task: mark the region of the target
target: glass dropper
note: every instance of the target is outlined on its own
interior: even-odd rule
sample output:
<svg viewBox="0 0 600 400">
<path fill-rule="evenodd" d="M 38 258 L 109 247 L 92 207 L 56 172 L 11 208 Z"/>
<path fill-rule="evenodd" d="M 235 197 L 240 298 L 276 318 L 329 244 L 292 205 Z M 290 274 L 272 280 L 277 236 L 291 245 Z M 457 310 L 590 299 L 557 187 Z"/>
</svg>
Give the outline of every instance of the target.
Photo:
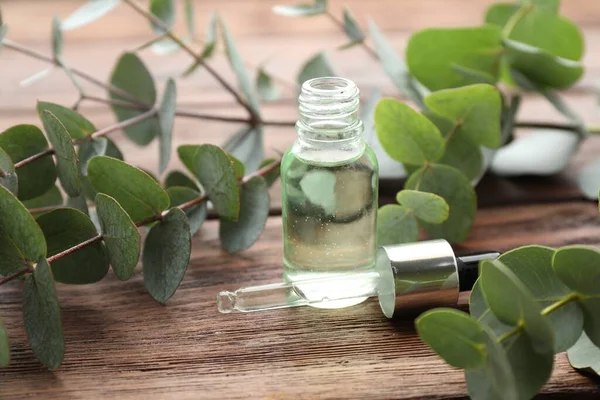
<svg viewBox="0 0 600 400">
<path fill-rule="evenodd" d="M 327 277 L 241 288 L 235 291 L 222 291 L 217 296 L 218 310 L 223 313 L 229 313 L 233 311 L 252 312 L 303 306 L 312 306 L 325 308 L 334 302 L 355 299 L 362 299 L 377 296 L 383 313 L 389 318 L 398 314 L 402 310 L 456 304 L 459 291 L 470 290 L 477 279 L 479 261 L 486 259 L 495 259 L 501 254 L 497 252 L 486 252 L 456 257 L 448 241 L 442 240 L 433 240 L 423 242 L 384 246 L 378 249 L 375 267 L 372 271 L 340 275 L 333 274 Z M 328 293 L 325 298 L 321 293 Z"/>
</svg>

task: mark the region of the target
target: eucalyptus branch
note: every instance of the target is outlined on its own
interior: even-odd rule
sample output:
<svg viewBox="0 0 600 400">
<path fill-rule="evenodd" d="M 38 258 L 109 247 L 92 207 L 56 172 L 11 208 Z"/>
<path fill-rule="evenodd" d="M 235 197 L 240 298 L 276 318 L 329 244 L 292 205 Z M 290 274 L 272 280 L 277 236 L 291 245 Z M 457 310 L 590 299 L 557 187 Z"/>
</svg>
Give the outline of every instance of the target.
<svg viewBox="0 0 600 400">
<path fill-rule="evenodd" d="M 548 123 L 531 121 L 524 121 L 520 122 L 516 122 L 514 126 L 517 128 L 523 128 L 546 129 L 552 129 L 572 131 L 578 133 L 581 127 L 575 124 L 570 124 Z M 588 132 L 592 134 L 596 134 L 600 133 L 600 126 L 588 126 L 583 128 Z"/>
<path fill-rule="evenodd" d="M 27 267 L 23 269 L 6 276 L 1 278 L 0 281 L 0 285 L 4 284 L 21 276 L 32 271 L 31 267 Z"/>
<path fill-rule="evenodd" d="M 78 244 L 55 255 L 47 258 L 48 263 L 51 263 L 76 252 L 83 249 L 88 246 L 103 240 L 103 234 L 99 234 L 85 241 Z"/>
<path fill-rule="evenodd" d="M 78 145 L 84 142 L 95 138 L 102 137 L 119 130 L 136 124 L 152 117 L 157 114 L 157 110 L 153 108 L 153 109 L 129 119 L 122 121 L 99 130 L 84 138 L 71 141 L 73 145 Z M 51 148 L 33 155 L 14 164 L 14 168 L 17 169 L 22 167 L 44 157 L 55 153 L 55 149 Z"/>
<path fill-rule="evenodd" d="M 201 65 L 206 69 L 208 73 L 214 77 L 223 87 L 233 95 L 237 102 L 245 108 L 249 114 L 253 124 L 260 122 L 260 117 L 230 84 L 222 77 L 199 55 L 186 43 L 176 35 L 158 18 L 154 15 L 148 12 L 133 0 L 122 0 L 146 19 L 163 30 L 165 35 L 177 44 Z"/>
<path fill-rule="evenodd" d="M 345 32 L 345 30 L 344 23 L 336 18 L 330 11 L 326 11 L 326 13 L 325 13 L 330 20 L 344 32 Z M 359 44 L 363 47 L 363 48 L 373 59 L 378 60 L 379 60 L 379 58 L 376 52 L 376 51 L 366 44 L 364 40 Z"/>
</svg>

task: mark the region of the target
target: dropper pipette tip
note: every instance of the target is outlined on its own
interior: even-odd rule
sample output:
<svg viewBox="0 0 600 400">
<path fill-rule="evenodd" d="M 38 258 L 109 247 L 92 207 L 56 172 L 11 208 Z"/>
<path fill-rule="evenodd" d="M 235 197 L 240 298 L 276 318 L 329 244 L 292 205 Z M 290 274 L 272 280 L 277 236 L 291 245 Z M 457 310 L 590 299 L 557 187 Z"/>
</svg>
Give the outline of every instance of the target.
<svg viewBox="0 0 600 400">
<path fill-rule="evenodd" d="M 218 310 L 222 313 L 228 313 L 232 312 L 235 308 L 235 297 L 236 297 L 235 293 L 228 291 L 221 291 L 217 296 L 217 300 Z"/>
</svg>

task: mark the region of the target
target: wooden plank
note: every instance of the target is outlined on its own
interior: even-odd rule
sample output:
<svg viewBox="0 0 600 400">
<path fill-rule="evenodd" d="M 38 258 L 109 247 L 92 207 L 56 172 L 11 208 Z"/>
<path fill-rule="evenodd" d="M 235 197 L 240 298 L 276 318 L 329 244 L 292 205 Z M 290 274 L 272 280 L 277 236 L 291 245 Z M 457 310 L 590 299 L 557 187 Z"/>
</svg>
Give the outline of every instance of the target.
<svg viewBox="0 0 600 400">
<path fill-rule="evenodd" d="M 462 373 L 446 365 L 420 342 L 414 331 L 411 318 L 391 323 L 382 316 L 375 301 L 347 309 L 330 311 L 301 308 L 253 314 L 218 314 L 214 298 L 218 291 L 246 285 L 278 281 L 281 277 L 281 219 L 271 218 L 259 242 L 249 250 L 237 255 L 226 255 L 219 249 L 217 221 L 207 222 L 194 242 L 192 261 L 182 285 L 166 307 L 157 305 L 145 291 L 139 270 L 129 282 L 119 282 L 111 275 L 100 283 L 86 286 L 58 285 L 67 349 L 65 362 L 57 372 L 50 373 L 38 364 L 26 342 L 21 319 L 21 282 L 11 282 L 0 291 L 0 312 L 10 335 L 13 363 L 8 369 L 0 370 L 0 397 L 14 399 L 40 396 L 58 398 L 92 398 L 107 397 L 130 398 L 261 398 L 276 399 L 299 398 L 348 398 L 457 399 L 466 396 Z M 574 201 L 573 203 L 493 208 L 479 211 L 472 236 L 459 250 L 508 249 L 532 243 L 556 246 L 575 243 L 600 244 L 600 229 L 596 205 Z M 591 399 L 600 396 L 600 388 L 587 378 L 569 367 L 565 355 L 560 353 L 551 379 L 541 397 Z"/>
</svg>

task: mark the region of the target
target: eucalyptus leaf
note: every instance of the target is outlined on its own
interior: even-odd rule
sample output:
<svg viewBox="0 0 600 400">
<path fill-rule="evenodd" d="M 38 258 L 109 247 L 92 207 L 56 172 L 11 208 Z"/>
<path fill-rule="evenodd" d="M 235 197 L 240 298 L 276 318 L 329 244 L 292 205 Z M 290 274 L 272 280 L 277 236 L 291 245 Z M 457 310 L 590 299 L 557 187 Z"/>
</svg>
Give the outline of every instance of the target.
<svg viewBox="0 0 600 400">
<path fill-rule="evenodd" d="M 198 184 L 191 178 L 182 172 L 178 171 L 171 171 L 165 179 L 164 187 L 168 189 L 168 188 L 172 187 L 177 186 L 187 187 L 195 191 L 200 191 Z"/>
<path fill-rule="evenodd" d="M 39 361 L 51 370 L 57 369 L 63 361 L 65 350 L 60 311 L 52 274 L 50 267 L 45 258 L 41 257 L 34 267 L 34 271 L 25 278 L 23 290 L 23 316 L 25 328 L 31 348 Z"/>
<path fill-rule="evenodd" d="M 444 238 L 451 242 L 456 243 L 464 241 L 468 236 L 475 216 L 477 201 L 475 192 L 468 178 L 455 168 L 440 164 L 421 167 L 408 178 L 404 188 L 437 194 L 445 200 L 449 207 L 449 217 L 441 224 L 422 223 L 425 229 L 433 238 Z"/>
<path fill-rule="evenodd" d="M 79 145 L 78 154 L 79 159 L 80 163 L 80 174 L 83 176 L 87 176 L 87 164 L 91 158 L 97 155 L 101 156 L 106 154 L 108 146 L 108 140 L 102 136 L 98 138 L 94 138 L 90 140 L 85 141 Z"/>
<path fill-rule="evenodd" d="M 145 241 L 142 259 L 145 286 L 152 297 L 163 305 L 172 297 L 183 278 L 190 260 L 191 244 L 190 225 L 185 213 L 177 208 L 172 208 L 162 220 L 151 228 Z"/>
<path fill-rule="evenodd" d="M 567 353 L 569 361 L 572 367 L 589 373 L 595 373 L 596 375 L 600 375 L 600 348 L 595 345 L 584 332 L 575 345 L 568 349 Z"/>
<path fill-rule="evenodd" d="M 18 180 L 17 173 L 15 169 L 12 161 L 8 154 L 0 147 L 0 185 L 3 186 L 15 195 L 17 195 L 18 189 Z"/>
<path fill-rule="evenodd" d="M 98 235 L 94 224 L 87 215 L 77 210 L 69 208 L 64 208 L 51 211 L 40 216 L 37 221 L 45 237 L 48 248 L 48 258 Z M 52 262 L 52 272 L 56 281 L 69 284 L 87 284 L 99 281 L 107 274 L 109 266 L 104 244 L 100 241 Z"/>
<path fill-rule="evenodd" d="M 212 12 L 211 14 L 204 41 L 204 48 L 201 54 L 198 59 L 193 62 L 182 74 L 183 77 L 186 77 L 190 75 L 206 60 L 210 58 L 213 54 L 216 47 L 217 33 L 217 16 L 216 12 Z"/>
<path fill-rule="evenodd" d="M 137 264 L 140 254 L 141 237 L 135 225 L 128 214 L 119 204 L 115 199 L 102 193 L 97 193 L 95 200 L 97 213 L 101 228 L 104 241 L 110 264 L 116 277 L 121 280 L 128 280 L 132 275 Z"/>
<path fill-rule="evenodd" d="M 581 168 L 578 173 L 577 179 L 579 188 L 581 192 L 587 199 L 594 200 L 598 199 L 598 190 L 600 187 L 600 156 L 594 160 Z M 0 185 L 2 180 L 0 177 Z"/>
<path fill-rule="evenodd" d="M 281 90 L 275 83 L 271 75 L 269 74 L 262 67 L 258 69 L 256 79 L 256 86 L 258 94 L 261 100 L 269 102 L 275 101 L 279 99 L 281 95 Z"/>
<path fill-rule="evenodd" d="M 424 341 L 451 366 L 463 369 L 474 369 L 483 366 L 486 362 L 486 341 L 482 326 L 473 318 L 464 312 L 447 308 L 437 308 L 423 313 L 416 319 L 415 324 L 420 337 Z"/>
<path fill-rule="evenodd" d="M 260 116 L 260 108 L 257 96 L 252 85 L 243 60 L 225 22 L 222 18 L 219 18 L 219 24 L 221 28 L 222 35 L 225 45 L 226 53 L 231 66 L 237 78 L 240 89 L 253 112 Z"/>
<path fill-rule="evenodd" d="M 449 210 L 448 205 L 444 199 L 436 194 L 411 190 L 403 190 L 397 193 L 396 200 L 419 219 L 429 223 L 441 223 L 448 218 Z"/>
<path fill-rule="evenodd" d="M 375 126 L 378 138 L 387 154 L 397 161 L 413 165 L 422 165 L 428 162 L 434 162 L 440 159 L 444 153 L 444 141 L 436 126 L 425 117 L 407 105 L 397 100 L 385 98 L 378 103 L 375 112 Z"/>
<path fill-rule="evenodd" d="M 61 206 L 63 203 L 63 197 L 58 187 L 55 184 L 51 189 L 42 195 L 33 199 L 22 201 L 23 205 L 29 209 L 56 206 Z"/>
<path fill-rule="evenodd" d="M 37 106 L 38 113 L 41 117 L 44 111 L 49 111 L 57 117 L 64 126 L 73 140 L 85 138 L 97 131 L 96 127 L 86 118 L 76 111 L 58 104 L 48 102 L 38 101 Z"/>
<path fill-rule="evenodd" d="M 63 47 L 63 40 L 60 20 L 57 15 L 53 17 L 52 24 L 52 33 L 51 37 L 52 41 L 52 51 L 54 59 L 57 60 L 61 58 Z"/>
<path fill-rule="evenodd" d="M 321 52 L 312 57 L 304 63 L 298 75 L 297 82 L 300 87 L 305 81 L 315 78 L 325 77 L 336 76 L 336 75 L 327 56 L 326 52 Z"/>
<path fill-rule="evenodd" d="M 184 6 L 184 10 L 186 26 L 188 33 L 189 37 L 193 40 L 195 36 L 195 12 L 193 0 L 185 0 Z"/>
<path fill-rule="evenodd" d="M 10 362 L 10 346 L 9 342 L 8 335 L 4 326 L 0 318 L 0 369 L 8 366 Z"/>
<path fill-rule="evenodd" d="M 0 275 L 8 275 L 21 269 L 25 263 L 30 263 L 35 262 L 46 255 L 47 248 L 43 233 L 23 204 L 17 200 L 15 196 L 2 186 L 0 186 Z"/>
<path fill-rule="evenodd" d="M 405 207 L 397 205 L 385 205 L 378 210 L 377 217 L 377 242 L 378 246 L 414 242 L 418 240 L 418 230 L 417 221 L 413 214 L 409 212 Z"/>
<path fill-rule="evenodd" d="M 274 168 L 268 173 L 263 176 L 268 186 L 270 187 L 279 179 L 280 175 L 280 168 Z M 259 166 L 259 170 L 270 165 L 278 161 L 272 158 L 268 158 L 268 159 L 263 160 Z"/>
<path fill-rule="evenodd" d="M 266 182 L 261 176 L 255 176 L 242 186 L 240 197 L 240 205 L 239 216 L 236 221 L 222 220 L 220 222 L 219 236 L 221 240 L 221 244 L 224 249 L 230 253 L 233 253 L 247 249 L 258 239 L 266 224 L 269 213 L 269 200 L 268 187 Z"/>
<path fill-rule="evenodd" d="M 580 138 L 571 132 L 560 130 L 539 130 L 515 140 L 498 150 L 493 159 L 490 167 L 493 172 L 501 176 L 536 175 L 552 175 L 564 170 L 569 164 L 571 158 L 579 148 Z"/>
<path fill-rule="evenodd" d="M 156 101 L 156 90 L 154 81 L 150 73 L 142 61 L 134 53 L 124 53 L 119 59 L 111 74 L 110 84 L 123 90 L 142 103 L 150 107 L 154 105 Z M 150 118 L 134 125 L 124 128 L 126 135 L 133 141 L 140 146 L 144 146 L 150 143 L 160 132 L 160 126 L 157 118 Z M 112 105 L 111 107 L 115 115 L 120 122 L 134 117 L 145 111 L 121 107 Z M 123 98 L 112 92 L 108 92 L 111 100 L 128 101 L 129 99 Z"/>
<path fill-rule="evenodd" d="M 123 161 L 124 157 L 122 153 L 115 143 L 111 140 L 107 138 L 106 137 L 107 143 L 107 147 L 104 155 Z"/>
<path fill-rule="evenodd" d="M 98 192 L 107 194 L 115 199 L 128 214 L 134 222 L 139 222 L 154 215 L 159 214 L 168 208 L 170 203 L 168 195 L 155 180 L 143 171 L 124 162 L 107 156 L 95 156 L 88 162 L 88 175 L 94 189 Z"/>
<path fill-rule="evenodd" d="M 381 62 L 384 70 L 401 93 L 406 96 L 422 108 L 424 107 L 422 98 L 423 96 L 416 81 L 408 71 L 406 64 L 399 56 L 391 44 L 372 20 L 368 20 L 368 25 L 371 36 L 374 42 L 377 55 Z"/>
<path fill-rule="evenodd" d="M 600 348 L 600 296 L 585 296 L 577 302 L 582 310 L 584 317 L 584 330 L 589 339 L 598 347 Z"/>
<path fill-rule="evenodd" d="M 197 199 L 203 195 L 198 190 L 183 186 L 172 186 L 167 189 L 167 192 L 170 198 L 171 206 L 175 207 L 192 200 Z M 206 200 L 184 210 L 189 222 L 190 232 L 192 236 L 199 231 L 207 216 L 207 207 Z"/>
<path fill-rule="evenodd" d="M 171 77 L 167 82 L 167 83 L 164 95 L 158 113 L 160 125 L 159 143 L 160 151 L 160 158 L 159 169 L 160 173 L 164 172 L 170 159 L 171 151 L 172 134 L 175 117 L 176 105 L 176 87 L 175 82 Z"/>
<path fill-rule="evenodd" d="M 57 117 L 48 110 L 43 110 L 40 116 L 46 132 L 55 152 L 58 176 L 65 192 L 71 197 L 78 196 L 82 189 L 82 185 L 79 176 L 79 163 L 74 146 L 73 146 L 71 137 L 64 126 Z"/>
<path fill-rule="evenodd" d="M 353 42 L 357 42 L 365 40 L 365 35 L 357 21 L 349 8 L 345 7 L 343 13 L 343 24 L 344 30 L 349 39 Z"/>
<path fill-rule="evenodd" d="M 243 163 L 238 159 L 231 155 L 229 155 L 230 160 L 234 168 L 236 179 L 240 179 L 244 177 L 245 173 L 245 167 Z"/>
<path fill-rule="evenodd" d="M 326 12 L 327 8 L 327 0 L 314 0 L 314 3 L 304 3 L 293 5 L 278 5 L 273 7 L 273 12 L 280 15 L 287 16 L 295 17 L 300 16 L 313 16 L 322 14 Z"/>
<path fill-rule="evenodd" d="M 169 31 L 172 28 L 175 22 L 175 0 L 150 0 L 150 12 L 158 18 Z M 161 34 L 165 33 L 165 29 L 158 24 L 152 22 L 152 28 L 156 34 Z"/>
<path fill-rule="evenodd" d="M 65 31 L 75 29 L 88 24 L 100 18 L 112 10 L 118 5 L 120 4 L 120 0 L 90 0 L 76 10 L 65 19 L 62 24 L 62 30 Z"/>
<path fill-rule="evenodd" d="M 552 262 L 554 270 L 562 282 L 572 290 L 584 295 L 596 296 L 600 296 L 600 253 L 596 248 L 585 246 L 567 246 L 556 251 Z"/>
<path fill-rule="evenodd" d="M 515 328 L 513 326 L 502 323 L 493 313 L 488 306 L 481 289 L 480 279 L 478 278 L 471 291 L 469 298 L 469 306 L 470 314 L 480 322 L 485 325 L 498 337 L 500 337 Z"/>
<path fill-rule="evenodd" d="M 81 212 L 86 215 L 90 214 L 87 204 L 87 200 L 86 195 L 82 194 L 76 197 L 72 197 L 68 198 L 66 203 L 66 207 L 75 209 Z"/>
<path fill-rule="evenodd" d="M 480 146 L 478 146 L 462 135 L 455 135 L 455 134 L 448 137 L 446 143 L 446 149 L 444 155 L 440 160 L 439 163 L 451 166 L 459 170 L 470 180 L 474 180 L 481 176 L 485 168 L 483 156 Z"/>
<path fill-rule="evenodd" d="M 254 172 L 259 168 L 260 164 L 264 158 L 264 147 L 263 130 L 262 126 L 257 126 L 255 127 L 246 127 L 242 128 L 226 140 L 226 141 L 222 146 L 223 150 L 229 153 L 242 162 L 248 172 Z"/>
<path fill-rule="evenodd" d="M 48 149 L 48 143 L 41 130 L 35 126 L 31 125 L 16 125 L 0 133 L 0 148 L 2 148 L 15 164 L 29 157 Z M 47 156 L 25 165 L 17 169 L 17 175 L 19 184 L 18 189 L 18 196 L 20 200 L 28 200 L 39 196 L 45 193 L 53 186 L 57 176 L 56 169 L 52 157 Z"/>
<path fill-rule="evenodd" d="M 429 95 L 425 99 L 425 104 L 434 112 L 453 121 L 455 125 L 454 132 L 450 132 L 450 136 L 457 135 L 469 140 L 474 144 L 481 145 L 491 148 L 498 148 L 502 142 L 500 123 L 502 104 L 500 92 L 493 86 L 485 84 L 476 84 L 454 89 L 440 90 Z"/>
<path fill-rule="evenodd" d="M 406 49 L 406 58 L 409 71 L 417 80 L 432 91 L 463 86 L 479 82 L 479 77 L 467 74 L 463 71 L 475 71 L 491 77 L 494 81 L 498 79 L 500 61 L 502 54 L 501 34 L 500 29 L 494 26 L 485 25 L 480 27 L 470 28 L 430 28 L 419 31 L 411 36 Z"/>
</svg>

